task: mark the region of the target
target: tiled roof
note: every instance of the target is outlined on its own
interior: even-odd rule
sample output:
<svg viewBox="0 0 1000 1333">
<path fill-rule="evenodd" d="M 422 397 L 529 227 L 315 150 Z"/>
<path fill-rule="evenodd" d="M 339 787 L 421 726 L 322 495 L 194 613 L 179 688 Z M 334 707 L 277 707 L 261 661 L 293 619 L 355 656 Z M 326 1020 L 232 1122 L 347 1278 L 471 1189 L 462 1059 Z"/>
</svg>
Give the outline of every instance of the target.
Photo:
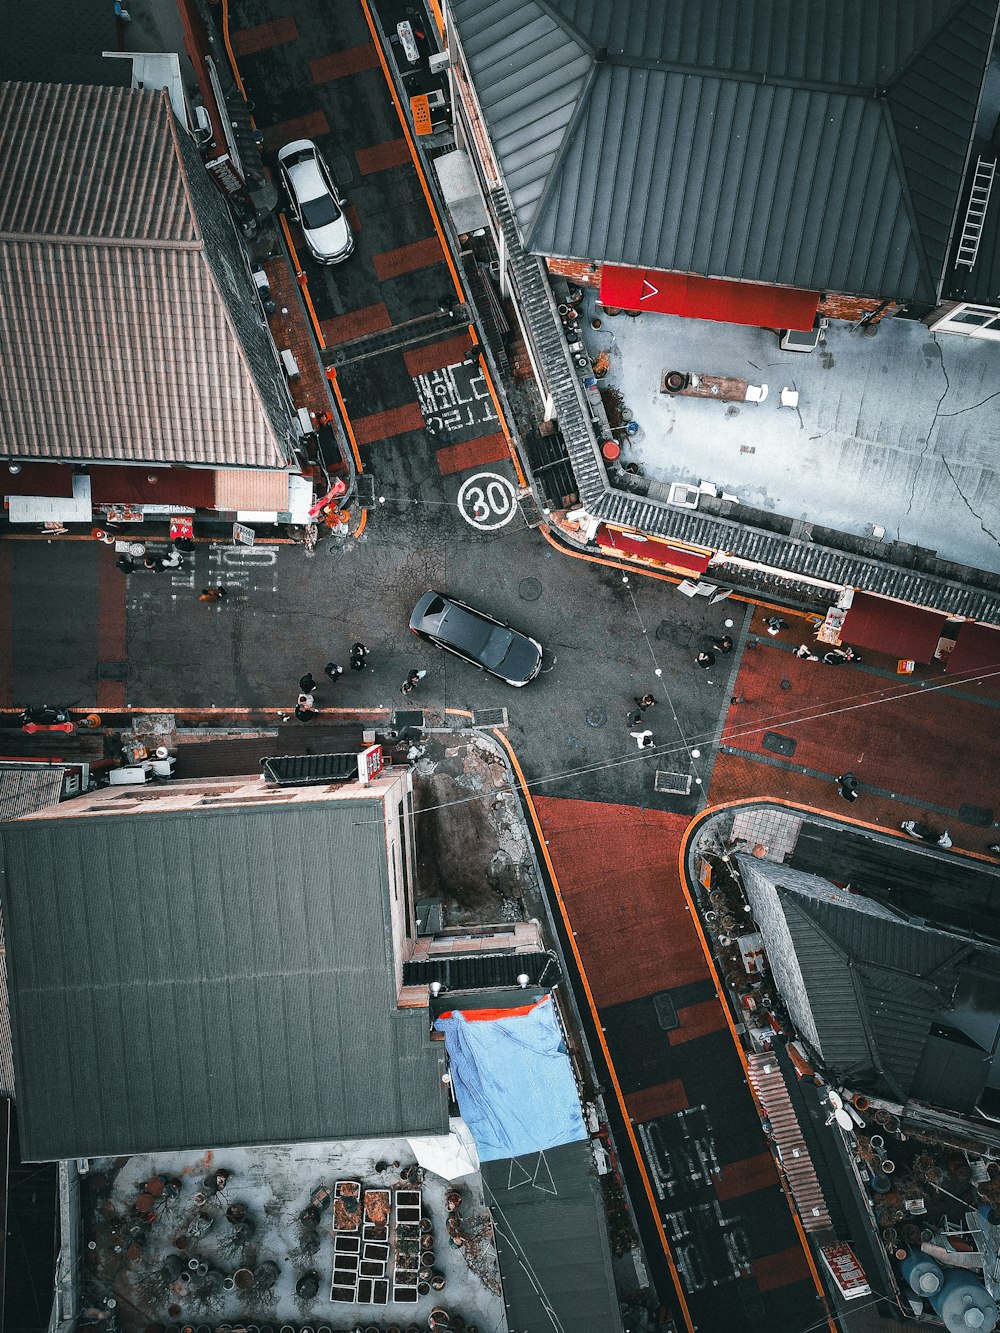
<svg viewBox="0 0 1000 1333">
<path fill-rule="evenodd" d="M 931 302 L 936 299 L 998 10 L 998 0 L 820 0 L 804 8 L 786 0 L 676 0 L 622 0 L 613 6 L 586 0 L 455 0 L 450 9 L 526 246 L 536 253 Z"/>
<path fill-rule="evenodd" d="M 225 205 L 171 111 L 166 92 L 7 82 L 0 85 L 0 360 L 0 452 L 13 457 L 202 463 L 276 468 L 284 465 L 294 437 L 281 375 Z"/>
<path fill-rule="evenodd" d="M 0 821 L 16 819 L 59 803 L 63 780 L 63 769 L 59 767 L 42 767 L 6 766 L 0 763 Z"/>
</svg>

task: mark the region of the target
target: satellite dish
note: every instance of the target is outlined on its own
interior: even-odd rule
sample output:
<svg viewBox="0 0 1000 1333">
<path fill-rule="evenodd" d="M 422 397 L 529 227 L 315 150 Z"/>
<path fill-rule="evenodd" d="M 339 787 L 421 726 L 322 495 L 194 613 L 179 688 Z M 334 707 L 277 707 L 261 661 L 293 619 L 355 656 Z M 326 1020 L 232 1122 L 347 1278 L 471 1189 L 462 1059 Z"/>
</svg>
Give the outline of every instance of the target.
<svg viewBox="0 0 1000 1333">
<path fill-rule="evenodd" d="M 843 1100 L 839 1093 L 832 1089 L 829 1089 L 827 1096 L 828 1102 L 836 1111 L 843 1107 Z"/>
<path fill-rule="evenodd" d="M 850 1132 L 854 1130 L 854 1123 L 850 1115 L 841 1108 L 837 1108 L 834 1114 L 837 1124 L 844 1130 Z"/>
</svg>

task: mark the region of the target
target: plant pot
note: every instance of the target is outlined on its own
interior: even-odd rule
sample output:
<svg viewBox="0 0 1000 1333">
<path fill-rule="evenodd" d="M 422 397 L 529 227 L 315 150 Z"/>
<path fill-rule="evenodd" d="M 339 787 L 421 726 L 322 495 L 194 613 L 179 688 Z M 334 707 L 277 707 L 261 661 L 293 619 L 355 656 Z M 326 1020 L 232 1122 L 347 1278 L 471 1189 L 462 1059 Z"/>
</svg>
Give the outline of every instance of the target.
<svg viewBox="0 0 1000 1333">
<path fill-rule="evenodd" d="M 862 1094 L 855 1094 L 852 1099 L 852 1103 L 859 1112 L 864 1112 L 869 1108 L 870 1104 L 869 1099 Z"/>
<path fill-rule="evenodd" d="M 417 1287 L 418 1295 L 424 1296 L 430 1293 L 430 1286 L 428 1282 L 419 1282 Z"/>
</svg>

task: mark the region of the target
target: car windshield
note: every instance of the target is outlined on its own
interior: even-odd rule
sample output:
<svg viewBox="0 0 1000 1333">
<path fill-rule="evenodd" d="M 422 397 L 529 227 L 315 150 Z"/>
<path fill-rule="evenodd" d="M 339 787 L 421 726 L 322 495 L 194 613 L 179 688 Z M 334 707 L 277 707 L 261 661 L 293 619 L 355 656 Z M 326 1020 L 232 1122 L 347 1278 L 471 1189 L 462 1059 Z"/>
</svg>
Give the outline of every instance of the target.
<svg viewBox="0 0 1000 1333">
<path fill-rule="evenodd" d="M 492 669 L 498 668 L 505 658 L 514 638 L 513 632 L 506 628 L 499 626 L 493 628 L 480 652 L 480 659 L 485 666 Z"/>
<path fill-rule="evenodd" d="M 322 195 L 315 199 L 301 202 L 302 221 L 305 227 L 310 230 L 316 230 L 337 222 L 341 216 L 341 211 L 333 198 L 328 195 Z"/>
</svg>

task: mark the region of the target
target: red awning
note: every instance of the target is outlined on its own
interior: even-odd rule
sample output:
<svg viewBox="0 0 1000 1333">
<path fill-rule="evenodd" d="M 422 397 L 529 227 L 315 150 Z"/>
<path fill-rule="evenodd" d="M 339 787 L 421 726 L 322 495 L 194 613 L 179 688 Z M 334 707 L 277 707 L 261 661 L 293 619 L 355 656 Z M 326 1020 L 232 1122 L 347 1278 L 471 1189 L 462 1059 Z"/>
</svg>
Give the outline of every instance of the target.
<svg viewBox="0 0 1000 1333">
<path fill-rule="evenodd" d="M 680 572 L 700 574 L 706 570 L 711 557 L 709 553 L 695 552 L 677 548 L 666 542 L 613 530 L 602 524 L 598 529 L 595 538 L 596 543 L 601 549 L 657 562 Z"/>
<path fill-rule="evenodd" d="M 4 496 L 33 496 L 51 498 L 71 498 L 73 493 L 72 483 L 73 469 L 71 465 L 28 462 L 20 464 L 20 471 L 15 474 L 9 473 L 10 462 L 0 465 L 0 493 Z"/>
<path fill-rule="evenodd" d="M 626 268 L 605 264 L 602 269 L 600 299 L 603 305 L 637 311 L 649 311 L 758 327 L 809 330 L 813 328 L 820 298 L 819 292 L 637 268 Z"/>
<path fill-rule="evenodd" d="M 89 467 L 93 504 L 178 505 L 195 508 L 211 508 L 215 501 L 215 473 L 208 469 L 193 469 L 180 467 L 152 468 L 148 465 L 133 466 L 99 465 Z"/>
<path fill-rule="evenodd" d="M 1000 630 L 972 622 L 966 622 L 959 628 L 956 645 L 945 662 L 945 670 L 951 674 L 987 670 L 1000 671 Z"/>
<path fill-rule="evenodd" d="M 942 613 L 897 602 L 862 592 L 855 592 L 853 603 L 845 618 L 839 637 L 844 643 L 860 648 L 867 648 L 904 660 L 908 659 L 926 664 L 931 662 L 947 619 Z"/>
</svg>

